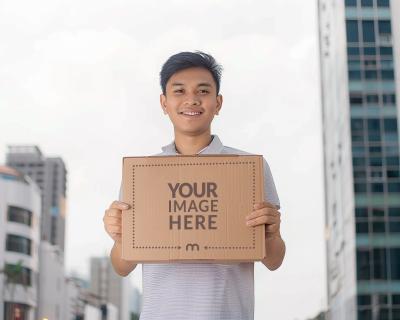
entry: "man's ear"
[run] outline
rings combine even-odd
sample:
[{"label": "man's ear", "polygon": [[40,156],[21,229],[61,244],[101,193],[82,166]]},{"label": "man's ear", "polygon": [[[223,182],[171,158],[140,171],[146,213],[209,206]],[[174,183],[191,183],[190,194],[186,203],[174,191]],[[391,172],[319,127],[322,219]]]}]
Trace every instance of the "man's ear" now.
[{"label": "man's ear", "polygon": [[216,97],[217,99],[216,114],[217,116],[219,112],[222,107],[223,100],[223,96],[220,94]]},{"label": "man's ear", "polygon": [[166,109],[166,97],[165,95],[161,93],[160,96],[160,104],[162,108],[164,114],[167,114]]}]

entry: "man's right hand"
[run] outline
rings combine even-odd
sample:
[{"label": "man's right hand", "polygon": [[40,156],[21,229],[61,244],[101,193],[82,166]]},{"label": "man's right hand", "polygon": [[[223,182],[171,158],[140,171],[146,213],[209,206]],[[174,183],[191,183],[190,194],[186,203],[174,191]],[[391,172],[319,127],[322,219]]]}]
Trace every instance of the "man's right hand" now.
[{"label": "man's right hand", "polygon": [[129,204],[119,201],[113,201],[109,208],[105,212],[103,219],[105,229],[108,234],[115,242],[120,243],[122,242],[122,211],[130,208]]}]

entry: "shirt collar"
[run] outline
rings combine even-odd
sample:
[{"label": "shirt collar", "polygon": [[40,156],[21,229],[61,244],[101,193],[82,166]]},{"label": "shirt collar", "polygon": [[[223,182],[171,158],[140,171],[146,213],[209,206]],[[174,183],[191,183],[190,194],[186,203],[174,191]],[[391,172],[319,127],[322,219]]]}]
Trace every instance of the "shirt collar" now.
[{"label": "shirt collar", "polygon": [[[218,154],[222,153],[223,145],[221,141],[217,135],[213,134],[211,135],[212,139],[212,140],[209,145],[208,145],[197,153],[198,154]],[[179,155],[176,150],[175,145],[175,141],[172,141],[171,143],[162,147],[162,150],[164,154],[169,155]]]}]

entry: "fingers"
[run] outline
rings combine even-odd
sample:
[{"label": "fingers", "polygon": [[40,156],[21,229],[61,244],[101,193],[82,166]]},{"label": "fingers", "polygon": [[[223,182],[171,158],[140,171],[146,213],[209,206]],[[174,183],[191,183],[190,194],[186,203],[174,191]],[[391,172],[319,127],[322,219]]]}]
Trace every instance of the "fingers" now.
[{"label": "fingers", "polygon": [[265,207],[260,209],[252,211],[247,217],[246,215],[246,220],[250,220],[264,215],[276,216],[280,216],[280,212],[275,209],[275,208],[273,209],[269,207]]},{"label": "fingers", "polygon": [[117,201],[113,201],[109,208],[109,209],[113,209],[126,210],[130,208],[130,205],[126,203],[119,201],[115,200]]},{"label": "fingers", "polygon": [[249,226],[254,226],[262,224],[275,224],[280,222],[280,217],[276,216],[267,215],[263,215],[256,218],[251,219],[246,221],[246,225]]},{"label": "fingers", "polygon": [[276,209],[276,206],[273,204],[267,201],[263,201],[261,202],[255,203],[254,205],[254,209],[260,209],[266,207],[274,209]]},{"label": "fingers", "polygon": [[104,225],[106,231],[114,241],[122,241],[122,211],[130,208],[129,204],[119,201],[113,201],[109,208],[105,212],[103,219]]}]

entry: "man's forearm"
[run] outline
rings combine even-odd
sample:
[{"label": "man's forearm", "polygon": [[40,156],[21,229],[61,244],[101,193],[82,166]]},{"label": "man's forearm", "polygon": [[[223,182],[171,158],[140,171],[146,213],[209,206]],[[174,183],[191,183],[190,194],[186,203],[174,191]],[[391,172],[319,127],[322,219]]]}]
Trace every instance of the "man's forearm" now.
[{"label": "man's forearm", "polygon": [[127,276],[130,272],[134,270],[136,266],[136,264],[131,261],[129,261],[121,259],[122,253],[122,247],[119,243],[115,242],[110,255],[112,264],[114,269],[119,275],[123,276]]},{"label": "man's forearm", "polygon": [[262,260],[262,262],[268,269],[272,270],[276,270],[282,264],[285,254],[286,249],[285,244],[282,238],[281,238],[280,234],[269,237],[267,237],[265,241],[266,249],[266,255],[265,259]]}]

